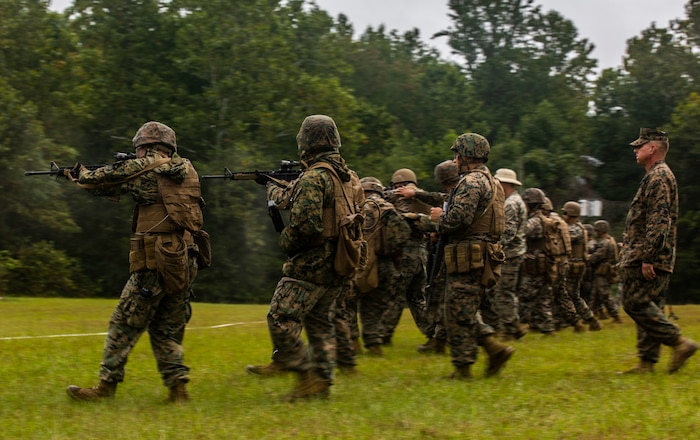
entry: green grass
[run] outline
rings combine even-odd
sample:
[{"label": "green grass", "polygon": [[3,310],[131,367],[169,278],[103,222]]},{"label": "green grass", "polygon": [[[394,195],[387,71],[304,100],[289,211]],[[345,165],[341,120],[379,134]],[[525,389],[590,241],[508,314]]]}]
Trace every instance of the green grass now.
[{"label": "green grass", "polygon": [[[475,369],[478,378],[468,383],[442,379],[452,371],[448,356],[419,355],[414,348],[424,341],[406,313],[391,347],[385,348],[385,358],[359,357],[359,376],[337,376],[330,400],[289,404],[279,401],[294,386],[294,376],[263,379],[246,374],[243,367],[249,363],[268,363],[271,347],[265,322],[266,306],[248,305],[193,304],[194,312],[185,340],[186,363],[191,367],[190,404],[179,406],[164,404],[167,393],[159,378],[146,336],[137,345],[128,362],[126,381],[119,386],[115,400],[90,404],[72,402],[65,394],[66,385],[93,386],[97,379],[104,335],[10,339],[15,337],[104,332],[116,300],[6,298],[0,302],[0,439],[17,439],[407,439],[696,439],[700,428],[700,354],[674,376],[665,373],[671,351],[665,347],[655,374],[643,377],[619,376],[615,372],[635,365],[635,327],[627,316],[623,325],[608,325],[599,333],[574,334],[569,328],[548,339],[532,334],[513,344],[517,351],[499,378],[484,379],[485,357],[482,351]],[[700,340],[700,306],[675,306],[678,322],[686,335]],[[209,326],[236,322],[247,323],[218,329]]]}]

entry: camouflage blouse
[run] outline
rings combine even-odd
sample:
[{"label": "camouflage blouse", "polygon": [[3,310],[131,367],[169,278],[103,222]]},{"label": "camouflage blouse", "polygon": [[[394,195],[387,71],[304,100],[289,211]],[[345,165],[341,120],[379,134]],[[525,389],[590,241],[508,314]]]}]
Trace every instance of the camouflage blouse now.
[{"label": "camouflage blouse", "polygon": [[678,190],[675,176],[668,166],[664,161],[659,161],[653,165],[642,179],[638,190],[630,206],[626,220],[624,235],[624,244],[620,259],[620,265],[624,267],[634,267],[641,266],[642,262],[653,263],[655,268],[673,273],[675,261],[675,255],[677,236],[678,200]]}]

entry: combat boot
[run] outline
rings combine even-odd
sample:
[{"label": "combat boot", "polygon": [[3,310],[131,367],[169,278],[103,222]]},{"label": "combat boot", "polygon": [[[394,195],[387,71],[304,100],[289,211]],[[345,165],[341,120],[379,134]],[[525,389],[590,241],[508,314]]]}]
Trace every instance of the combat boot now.
[{"label": "combat boot", "polygon": [[353,338],[352,345],[353,343],[353,348],[355,352],[356,355],[359,355],[363,353],[362,345],[361,344],[358,338]]},{"label": "combat boot", "polygon": [[677,372],[691,356],[693,356],[700,346],[697,342],[685,337],[679,336],[678,340],[673,346],[674,351],[672,356],[672,360],[668,370],[670,374]]},{"label": "combat boot", "polygon": [[481,339],[481,344],[489,356],[488,367],[486,371],[486,377],[490,377],[496,375],[510,358],[515,350],[514,348],[501,343],[491,336],[486,337]]},{"label": "combat boot", "polygon": [[445,349],[446,341],[442,339],[431,338],[428,342],[417,347],[417,351],[421,353],[428,353],[445,354]]},{"label": "combat boot", "polygon": [[472,379],[472,375],[470,369],[470,364],[462,367],[456,367],[454,372],[449,375],[447,379],[456,380],[463,380],[467,381]]},{"label": "combat boot", "polygon": [[614,316],[612,320],[612,323],[618,324],[622,324],[623,322],[620,316],[618,315],[616,316]]},{"label": "combat boot", "polygon": [[582,333],[586,331],[586,328],[580,320],[577,320],[574,326],[574,332],[577,333]]},{"label": "combat boot", "polygon": [[603,327],[599,320],[596,319],[593,315],[587,322],[590,331],[600,331]]},{"label": "combat boot", "polygon": [[378,356],[379,357],[384,355],[381,345],[377,344],[376,345],[372,345],[368,347],[367,348],[367,353],[370,355],[374,356]]},{"label": "combat boot", "polygon": [[617,373],[625,375],[631,374],[646,374],[653,373],[654,367],[654,363],[644,360],[640,360],[638,365],[628,370]]},{"label": "combat boot", "polygon": [[189,394],[186,388],[187,380],[178,380],[176,384],[169,388],[169,394],[168,401],[172,403],[184,403],[190,400]]},{"label": "combat boot", "polygon": [[101,380],[99,384],[91,388],[82,388],[75,385],[70,385],[67,389],[67,394],[73,399],[77,401],[95,401],[107,398],[113,398],[116,392],[117,382],[109,382]]},{"label": "combat boot", "polygon": [[269,364],[264,366],[260,365],[247,365],[245,368],[248,373],[267,377],[272,376],[276,376],[283,375],[289,372],[289,369],[283,364],[280,362],[274,361]]},{"label": "combat boot", "polygon": [[604,308],[603,310],[598,311],[597,316],[598,314],[597,318],[600,320],[605,320],[610,318]]},{"label": "combat boot", "polygon": [[311,371],[298,372],[299,382],[297,386],[284,400],[290,402],[302,399],[327,399],[330,394],[330,381],[323,378],[315,372]]}]

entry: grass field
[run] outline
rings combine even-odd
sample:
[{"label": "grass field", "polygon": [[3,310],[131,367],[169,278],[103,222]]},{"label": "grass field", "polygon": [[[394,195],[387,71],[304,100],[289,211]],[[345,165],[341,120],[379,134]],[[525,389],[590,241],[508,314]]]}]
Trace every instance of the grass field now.
[{"label": "grass field", "polygon": [[[72,402],[64,392],[67,384],[96,385],[105,329],[116,300],[4,298],[0,304],[0,439],[519,439],[691,439],[700,437],[700,354],[674,376],[665,372],[671,351],[666,347],[653,376],[617,376],[616,371],[635,365],[635,326],[626,315],[622,325],[609,324],[599,333],[574,334],[569,328],[548,339],[534,333],[514,343],[516,353],[499,377],[484,379],[485,358],[482,351],[475,369],[479,376],[469,383],[442,379],[452,371],[448,356],[420,355],[414,348],[424,341],[406,313],[391,347],[385,349],[385,358],[359,357],[359,376],[336,376],[330,400],[289,404],[279,401],[294,386],[294,376],[262,379],[245,374],[246,363],[268,363],[271,347],[265,322],[266,306],[246,305],[193,304],[194,313],[185,338],[186,363],[191,367],[190,403],[179,407],[163,403],[168,391],[161,385],[146,336],[137,345],[128,362],[126,381],[119,386],[115,400],[89,404]],[[700,340],[700,306],[674,306],[683,334]]]}]

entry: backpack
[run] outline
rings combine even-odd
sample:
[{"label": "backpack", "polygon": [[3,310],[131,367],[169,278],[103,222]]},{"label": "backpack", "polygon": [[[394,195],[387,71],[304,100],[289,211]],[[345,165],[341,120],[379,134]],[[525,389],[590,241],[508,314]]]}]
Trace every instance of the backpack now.
[{"label": "backpack", "polygon": [[357,272],[355,278],[355,285],[358,291],[363,294],[369,293],[377,288],[379,284],[379,278],[377,256],[381,251],[383,244],[383,226],[381,222],[381,209],[378,203],[373,200],[366,200],[363,206],[363,212],[365,215],[365,219],[373,219],[374,221],[369,225],[366,221],[363,227],[363,234],[367,244],[367,261],[365,267]]},{"label": "backpack", "polygon": [[544,243],[544,251],[547,256],[551,258],[555,258],[565,256],[571,254],[571,243],[568,231],[568,226],[560,219],[556,217],[551,217],[541,214],[540,216],[543,225]]},{"label": "backpack", "polygon": [[[336,274],[342,277],[352,277],[367,264],[368,253],[366,240],[364,239],[362,227],[364,221],[364,217],[354,202],[354,193],[361,193],[361,186],[358,177],[352,172],[350,182],[343,183],[334,168],[329,164],[322,162],[317,162],[309,168],[323,168],[328,170],[334,185],[335,198],[332,217],[324,214],[324,234],[332,234],[332,230],[337,230],[337,244],[333,267]],[[349,190],[353,193],[348,194]]]}]

